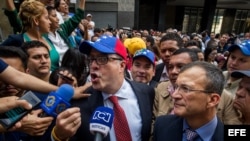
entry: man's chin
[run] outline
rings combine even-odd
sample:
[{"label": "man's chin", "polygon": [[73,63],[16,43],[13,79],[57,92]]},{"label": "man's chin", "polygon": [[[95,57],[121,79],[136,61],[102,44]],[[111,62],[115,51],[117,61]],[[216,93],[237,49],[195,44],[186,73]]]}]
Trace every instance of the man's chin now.
[{"label": "man's chin", "polygon": [[175,84],[176,83],[176,79],[170,79],[171,84]]},{"label": "man's chin", "polygon": [[46,69],[47,70],[43,69],[45,70],[40,70],[41,75],[42,74],[46,74],[50,73],[50,70]]}]

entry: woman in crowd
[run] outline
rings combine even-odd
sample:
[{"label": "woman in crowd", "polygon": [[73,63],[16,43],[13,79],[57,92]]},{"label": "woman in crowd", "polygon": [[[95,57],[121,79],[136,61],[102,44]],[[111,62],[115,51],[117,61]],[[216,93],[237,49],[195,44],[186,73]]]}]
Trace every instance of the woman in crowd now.
[{"label": "woman in crowd", "polygon": [[218,66],[218,64],[215,59],[217,55],[217,47],[208,46],[205,50],[204,53],[204,59],[205,61],[215,65]]},{"label": "woman in crowd", "polygon": [[70,48],[75,47],[77,46],[75,42],[70,39],[73,39],[68,37],[72,35],[71,34],[78,26],[81,21],[82,17],[84,17],[85,0],[80,0],[79,7],[76,12],[76,13],[73,17],[66,21],[62,24],[59,24],[59,20],[57,17],[56,13],[56,9],[50,6],[47,6],[46,8],[48,12],[48,17],[51,22],[50,31],[48,35],[48,37],[52,42],[60,56],[60,64],[62,59],[62,58],[66,51]]},{"label": "woman in crowd", "polygon": [[50,83],[57,85],[58,81],[58,75],[59,71],[63,71],[66,70],[72,74],[77,80],[77,84],[75,84],[76,87],[84,85],[87,79],[89,70],[88,68],[88,64],[87,59],[85,54],[80,53],[78,48],[69,48],[66,52],[64,56],[63,57],[62,61],[61,66],[60,68],[52,72],[51,76],[50,77]]},{"label": "woman in crowd", "polygon": [[51,23],[48,17],[48,13],[46,9],[44,4],[38,1],[34,0],[28,0],[30,1],[25,1],[21,4],[19,12],[19,16],[22,23],[22,33],[20,34],[11,35],[1,44],[3,45],[20,47],[24,42],[34,40],[38,40],[44,43],[48,48],[50,52],[51,64],[51,69],[52,71],[59,67],[59,55],[55,48],[55,47],[51,41],[45,36],[44,35],[50,32],[50,25]]},{"label": "woman in crowd", "polygon": [[72,18],[72,13],[69,12],[69,6],[66,1],[67,0],[55,0],[55,3],[54,8],[56,9],[57,13],[57,14],[61,14],[63,22],[60,21],[60,24],[64,22],[65,21],[67,21],[71,16]]}]

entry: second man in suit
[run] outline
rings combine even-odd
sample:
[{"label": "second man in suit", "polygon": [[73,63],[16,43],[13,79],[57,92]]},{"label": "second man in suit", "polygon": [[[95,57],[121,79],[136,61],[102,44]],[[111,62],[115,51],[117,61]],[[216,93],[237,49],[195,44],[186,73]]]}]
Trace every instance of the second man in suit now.
[{"label": "second man in suit", "polygon": [[222,72],[215,66],[211,64],[204,62],[197,61],[186,65],[182,68],[177,78],[176,82],[175,91],[172,95],[172,97],[174,100],[174,115],[161,116],[157,118],[155,123],[154,130],[154,136],[153,134],[154,141],[160,141],[166,139],[169,141],[184,141],[188,140],[197,141],[203,140],[204,141],[223,141],[224,125],[216,115],[216,107],[218,106],[223,89],[224,83],[224,78]]}]

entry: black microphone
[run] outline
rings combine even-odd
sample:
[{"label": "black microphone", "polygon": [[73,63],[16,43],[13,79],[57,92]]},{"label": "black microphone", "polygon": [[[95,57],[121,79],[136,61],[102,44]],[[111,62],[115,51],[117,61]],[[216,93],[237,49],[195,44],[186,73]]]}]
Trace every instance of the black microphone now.
[{"label": "black microphone", "polygon": [[95,140],[93,141],[102,141],[104,137],[106,137],[112,126],[113,121],[114,117],[114,114],[113,109],[106,107],[98,107],[95,111],[91,119],[90,124],[90,132],[95,135]]},{"label": "black microphone", "polygon": [[49,116],[53,116],[54,118],[58,117],[56,116],[63,111],[71,106],[69,102],[73,96],[74,94],[74,90],[72,86],[68,84],[62,84],[54,93],[54,91],[49,94],[46,99],[42,102],[40,106],[44,112],[40,115],[40,117]]}]

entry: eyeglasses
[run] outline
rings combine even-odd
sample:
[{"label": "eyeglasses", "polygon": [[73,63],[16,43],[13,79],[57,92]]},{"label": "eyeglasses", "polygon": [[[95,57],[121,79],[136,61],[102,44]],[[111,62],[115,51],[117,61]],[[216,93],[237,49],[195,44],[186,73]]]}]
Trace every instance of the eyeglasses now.
[{"label": "eyeglasses", "polygon": [[106,56],[101,56],[97,57],[93,58],[94,57],[89,57],[88,60],[89,64],[93,63],[93,61],[97,61],[95,62],[99,65],[103,65],[107,64],[109,60],[118,60],[122,61],[123,59],[122,58],[118,58]]},{"label": "eyeglasses", "polygon": [[186,86],[180,85],[182,86],[175,85],[175,91],[177,91],[181,94],[187,94],[193,91],[201,92],[206,93],[214,93],[212,91],[204,90],[191,89]]}]

